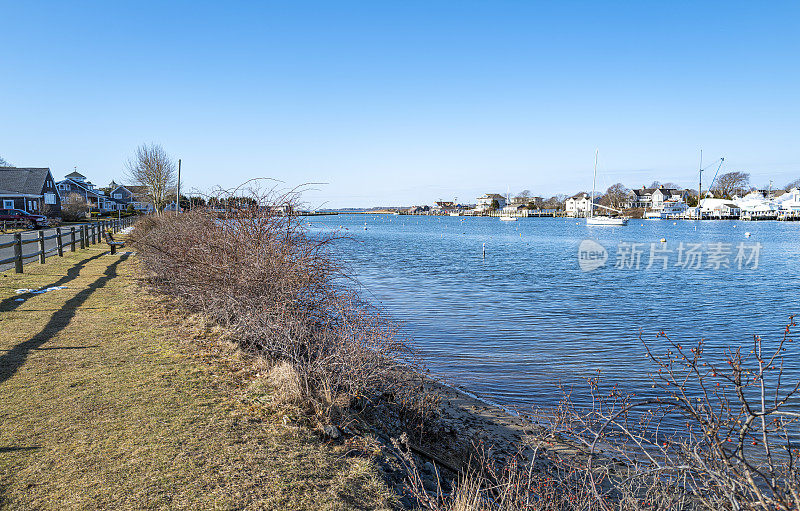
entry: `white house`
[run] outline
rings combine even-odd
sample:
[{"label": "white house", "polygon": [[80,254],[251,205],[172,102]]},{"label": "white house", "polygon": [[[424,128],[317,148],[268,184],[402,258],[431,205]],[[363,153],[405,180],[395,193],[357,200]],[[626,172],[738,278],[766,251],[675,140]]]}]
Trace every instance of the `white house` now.
[{"label": "white house", "polygon": [[688,209],[688,205],[681,199],[669,199],[671,200],[664,201],[660,210],[660,218],[665,219],[673,219],[680,218],[685,215]]},{"label": "white house", "polygon": [[775,200],[779,207],[779,219],[795,218],[800,217],[800,189],[794,188]]},{"label": "white house", "polygon": [[[585,217],[591,209],[592,202],[589,194],[587,193],[581,192],[566,199],[565,204],[565,211],[568,217]],[[595,198],[595,202],[597,202],[598,198]]]},{"label": "white house", "polygon": [[650,209],[656,211],[661,211],[666,201],[684,200],[688,192],[684,190],[669,188],[647,188],[643,187],[640,189],[632,190],[628,201],[624,206],[628,208],[639,208]]},{"label": "white house", "polygon": [[497,201],[499,208],[501,209],[506,206],[506,198],[499,194],[485,194],[477,198],[477,204],[475,210],[479,212],[484,212],[490,210],[493,202]]},{"label": "white house", "polygon": [[703,217],[707,218],[726,219],[739,218],[741,211],[740,207],[735,203],[728,199],[706,198],[700,202],[700,206]]},{"label": "white house", "polygon": [[512,202],[512,204],[508,204],[501,209],[503,213],[511,214],[515,214],[522,210],[528,209],[527,208],[526,204],[516,204]]},{"label": "white house", "polygon": [[742,219],[752,220],[775,219],[778,217],[779,206],[775,200],[770,195],[766,195],[759,191],[753,191],[740,198],[736,197],[734,199],[736,204],[740,207]]}]

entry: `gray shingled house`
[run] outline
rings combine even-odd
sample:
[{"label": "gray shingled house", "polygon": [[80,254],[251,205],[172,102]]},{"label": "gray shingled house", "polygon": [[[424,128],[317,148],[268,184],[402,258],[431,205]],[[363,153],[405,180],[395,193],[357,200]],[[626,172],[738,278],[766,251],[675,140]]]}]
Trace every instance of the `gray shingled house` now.
[{"label": "gray shingled house", "polygon": [[57,188],[49,168],[32,168],[0,167],[0,208],[5,209],[19,209],[30,213],[41,214],[53,217],[61,215],[61,202]]}]

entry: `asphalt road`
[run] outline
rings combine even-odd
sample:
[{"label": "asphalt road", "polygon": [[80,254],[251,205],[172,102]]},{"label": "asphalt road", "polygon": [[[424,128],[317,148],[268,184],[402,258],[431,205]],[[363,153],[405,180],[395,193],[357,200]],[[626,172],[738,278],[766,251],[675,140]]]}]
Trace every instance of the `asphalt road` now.
[{"label": "asphalt road", "polygon": [[[64,252],[69,251],[68,245],[70,241],[69,231],[71,227],[76,227],[76,250],[80,250],[80,235],[78,231],[78,226],[84,224],[71,224],[66,226],[62,226],[62,233],[66,233],[63,238],[64,248]],[[36,253],[39,249],[39,243],[22,244],[23,256]],[[37,240],[39,235],[38,229],[21,232],[23,241],[28,240]],[[0,261],[14,256],[14,247],[0,248]],[[0,234],[0,244],[13,241],[15,234]],[[55,249],[57,245],[56,239],[45,240],[45,250]],[[14,262],[0,265],[0,271],[3,271],[14,268]],[[55,228],[42,229],[46,237],[57,233]],[[24,260],[24,264],[38,263],[38,257],[32,257]],[[58,254],[54,252],[47,257],[50,257]]]}]

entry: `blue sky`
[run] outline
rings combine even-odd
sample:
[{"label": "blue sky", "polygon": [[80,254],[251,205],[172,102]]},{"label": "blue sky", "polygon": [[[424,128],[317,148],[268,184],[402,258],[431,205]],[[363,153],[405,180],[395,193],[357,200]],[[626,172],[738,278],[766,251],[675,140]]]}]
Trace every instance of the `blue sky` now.
[{"label": "blue sky", "polygon": [[681,2],[384,1],[372,2],[22,2],[1,0],[0,155],[18,166],[49,166],[58,178],[76,167],[98,184],[121,178],[125,161],[140,142],[158,142],[183,163],[185,185],[200,189],[234,185],[253,177],[275,177],[290,186],[306,182],[327,182],[305,196],[312,205],[360,206],[432,203],[439,198],[469,201],[483,192],[530,189],[536,194],[572,193],[590,187],[594,150],[600,148],[600,183],[606,186],[621,181],[632,188],[657,180],[695,186],[700,147],[708,161],[725,155],[725,169],[750,172],[755,185],[783,184],[800,176],[800,2]]}]

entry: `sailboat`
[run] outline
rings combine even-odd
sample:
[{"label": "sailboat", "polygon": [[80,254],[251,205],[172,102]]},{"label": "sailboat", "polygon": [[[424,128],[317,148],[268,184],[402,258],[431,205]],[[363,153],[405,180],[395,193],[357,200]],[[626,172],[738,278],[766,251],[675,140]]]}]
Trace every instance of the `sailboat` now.
[{"label": "sailboat", "polygon": [[596,183],[597,165],[599,149],[596,151],[595,160],[592,193],[590,199],[591,203],[586,218],[586,225],[605,226],[622,226],[627,225],[628,218],[624,217],[598,216],[594,216],[594,208],[599,207],[620,213],[618,210],[597,204],[594,202]]},{"label": "sailboat", "polygon": [[[509,214],[501,214],[498,218],[502,221],[517,221],[517,217]],[[510,189],[507,190],[506,203],[510,205]]]}]

